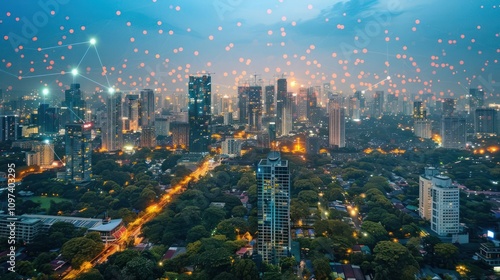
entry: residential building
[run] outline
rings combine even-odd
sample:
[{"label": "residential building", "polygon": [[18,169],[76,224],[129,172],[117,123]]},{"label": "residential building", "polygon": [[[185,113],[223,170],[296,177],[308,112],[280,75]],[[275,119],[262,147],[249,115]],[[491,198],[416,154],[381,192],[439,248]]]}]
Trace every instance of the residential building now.
[{"label": "residential building", "polygon": [[256,175],[257,177],[257,204],[258,226],[259,236],[257,242],[257,251],[265,262],[274,264],[278,264],[281,258],[290,256],[291,245],[290,230],[290,172],[287,160],[282,160],[279,152],[272,152],[268,154],[267,159],[262,159],[258,164]]}]

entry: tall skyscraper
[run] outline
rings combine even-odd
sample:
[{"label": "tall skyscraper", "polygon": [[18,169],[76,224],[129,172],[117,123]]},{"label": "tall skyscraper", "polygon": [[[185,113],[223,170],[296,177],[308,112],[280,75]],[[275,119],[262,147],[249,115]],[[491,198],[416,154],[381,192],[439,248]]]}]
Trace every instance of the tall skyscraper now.
[{"label": "tall skyscraper", "polygon": [[360,105],[360,101],[354,96],[348,100],[349,105],[348,106],[348,115],[352,120],[356,120],[359,121],[361,116]]},{"label": "tall skyscraper", "polygon": [[15,115],[4,115],[0,116],[0,142],[3,141],[14,141],[18,139],[20,137],[19,132],[19,116]]},{"label": "tall skyscraper", "polygon": [[432,211],[432,198],[431,200],[432,178],[439,174],[439,170],[433,167],[425,167],[425,172],[419,178],[419,215],[422,219],[427,220],[431,220],[432,214],[431,209]]},{"label": "tall skyscraper", "polygon": [[265,115],[268,116],[275,116],[276,112],[275,103],[275,86],[273,85],[267,85],[269,86],[265,86]]},{"label": "tall skyscraper", "polygon": [[318,96],[320,95],[319,88],[317,87],[309,87],[307,91],[306,115],[307,119],[310,124],[316,124],[319,119],[318,100]]},{"label": "tall skyscraper", "polygon": [[469,89],[469,95],[467,95],[468,101],[468,112],[472,115],[477,108],[481,108],[484,104],[484,96],[485,94],[483,89],[471,89],[473,88]]},{"label": "tall skyscraper", "polygon": [[210,126],[211,122],[211,77],[206,75],[201,76],[189,76],[189,98],[188,115],[190,132],[189,141],[189,151],[197,153],[208,152],[211,138]]},{"label": "tall skyscraper", "polygon": [[427,117],[427,112],[425,108],[425,104],[421,101],[414,101],[413,112],[413,118],[416,119],[426,119]]},{"label": "tall skyscraper", "polygon": [[493,134],[498,133],[497,128],[498,130],[497,117],[497,113],[496,109],[492,108],[476,108],[474,118],[475,119],[474,126],[474,130],[476,134]]},{"label": "tall skyscraper", "polygon": [[47,127],[45,126],[49,123],[48,118],[47,109],[49,108],[49,104],[43,103],[39,105],[38,110],[38,120],[39,132],[42,134],[46,133]]},{"label": "tall skyscraper", "polygon": [[466,145],[466,121],[464,118],[456,117],[443,117],[442,121],[441,129],[442,145],[443,148],[455,149],[465,149]]},{"label": "tall skyscraper", "polygon": [[123,117],[125,121],[125,125],[124,125],[123,129],[127,131],[138,131],[139,129],[139,106],[140,108],[139,99],[139,95],[135,94],[129,94],[125,96],[124,112]]},{"label": "tall skyscraper", "polygon": [[432,136],[431,125],[431,121],[427,119],[427,112],[425,108],[425,103],[424,103],[420,101],[416,101],[414,102],[413,111],[413,116],[414,126],[413,124],[414,132],[415,136],[426,139],[430,139]]},{"label": "tall skyscraper", "polygon": [[62,103],[61,109],[63,116],[63,124],[72,123],[80,123],[84,122],[86,109],[85,106],[85,102],[82,97],[82,93],[80,89],[80,84],[71,84],[70,89],[65,91],[65,99]]},{"label": "tall skyscraper", "polygon": [[248,125],[250,130],[255,131],[261,130],[262,124],[262,86],[250,86],[248,93],[248,111],[247,109],[248,117]]},{"label": "tall skyscraper", "polygon": [[387,100],[386,102],[384,111],[394,115],[396,115],[400,112],[398,104],[399,104],[398,96],[395,94],[388,94],[387,96]]},{"label": "tall skyscraper", "polygon": [[446,98],[442,100],[442,116],[444,117],[448,117],[453,116],[455,109],[456,106],[455,105],[456,100],[451,98]]},{"label": "tall skyscraper", "polygon": [[307,117],[308,97],[308,88],[305,87],[301,87],[298,92],[296,100],[297,104],[296,103],[297,111],[297,117],[296,121],[298,121],[302,122],[307,121]]},{"label": "tall skyscraper", "polygon": [[268,154],[267,159],[262,159],[258,164],[256,176],[257,176],[257,191],[258,199],[257,203],[258,221],[258,228],[259,234],[257,242],[257,246],[258,254],[262,255],[263,260],[269,263],[278,264],[280,258],[287,257],[290,255],[291,244],[290,231],[290,172],[287,160],[282,160],[279,152],[272,152]]},{"label": "tall skyscraper", "polygon": [[364,92],[362,91],[357,91],[354,93],[354,97],[358,99],[360,104],[360,109],[364,109],[365,107],[365,101]]},{"label": "tall skyscraper", "polygon": [[68,181],[77,182],[90,181],[91,177],[92,148],[91,133],[92,123],[72,123],[65,126],[65,143],[66,165],[65,163],[66,171],[66,177]]},{"label": "tall skyscraper", "polygon": [[221,99],[221,108],[223,115],[224,113],[233,112],[232,105],[232,101],[229,97],[228,95],[224,95]]},{"label": "tall skyscraper", "polygon": [[459,232],[459,190],[457,186],[451,184],[451,180],[449,177],[441,175],[437,175],[432,178],[432,210],[431,229],[439,235],[441,236],[445,236]]},{"label": "tall skyscraper", "polygon": [[102,149],[108,151],[116,151],[122,149],[123,144],[122,123],[122,101],[120,92],[113,93],[109,93],[109,96],[107,98],[106,108],[107,112],[105,125],[103,130]]},{"label": "tall skyscraper", "polygon": [[287,97],[287,80],[283,78],[282,79],[278,79],[277,84],[277,91],[276,112],[276,133],[278,137],[284,135],[283,131],[283,127],[285,108],[285,104]]},{"label": "tall skyscraper", "polygon": [[154,126],[155,116],[155,100],[154,91],[151,89],[145,89],[140,92],[141,97],[140,106],[140,122],[142,127],[149,126]]},{"label": "tall skyscraper", "polygon": [[336,96],[331,96],[329,102],[328,106],[329,122],[329,128],[328,126],[329,134],[329,145],[332,147],[336,147],[340,148],[345,147],[345,116],[344,109],[342,106],[340,98],[337,94]]},{"label": "tall skyscraper", "polygon": [[287,92],[286,96],[284,100],[284,106],[282,122],[282,135],[289,135],[289,134],[293,129],[293,120],[294,110],[293,110],[295,106],[294,97],[292,92]]},{"label": "tall skyscraper", "polygon": [[239,86],[238,89],[238,98],[239,122],[241,125],[249,123],[248,122],[248,111],[249,86],[247,85],[245,86]]},{"label": "tall skyscraper", "polygon": [[384,111],[383,112],[384,104],[384,91],[376,91],[374,95],[373,96],[373,104],[372,113],[373,111],[372,117],[376,118],[380,118],[382,115]]},{"label": "tall skyscraper", "polygon": [[442,236],[459,232],[459,191],[457,186],[452,185],[451,179],[447,176],[439,175],[439,171],[435,168],[426,166],[424,174],[420,176],[419,189],[419,216],[423,219],[431,222],[431,229],[438,234]]}]

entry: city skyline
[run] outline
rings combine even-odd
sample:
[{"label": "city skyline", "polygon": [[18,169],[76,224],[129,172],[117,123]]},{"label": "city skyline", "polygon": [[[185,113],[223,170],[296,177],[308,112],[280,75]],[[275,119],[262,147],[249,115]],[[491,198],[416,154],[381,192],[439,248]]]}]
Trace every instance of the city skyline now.
[{"label": "city skyline", "polygon": [[[461,1],[460,5],[449,7],[444,2],[434,3],[427,1],[409,4],[401,1],[311,1],[299,4],[292,1],[274,1],[270,3],[217,0],[205,3],[165,3],[154,1],[140,5],[130,1],[118,4],[99,2],[100,9],[94,9],[96,2],[53,1],[52,6],[34,5],[22,8],[13,2],[8,2],[0,19],[0,29],[2,33],[2,53],[0,71],[3,92],[7,94],[49,87],[52,95],[59,95],[75,81],[86,85],[85,91],[104,90],[111,86],[124,91],[139,91],[144,88],[152,88],[164,93],[186,92],[188,76],[214,72],[214,93],[236,95],[237,85],[252,81],[256,74],[265,86],[279,77],[287,77],[291,91],[297,92],[299,86],[312,86],[330,83],[333,91],[352,94],[356,90],[383,90],[388,94],[404,95],[430,93],[438,97],[463,98],[470,88],[484,88],[487,100],[497,99],[495,76],[498,69],[498,24],[488,19],[494,18],[499,8],[490,4]],[[453,27],[464,15],[469,19],[465,22],[460,21],[462,28]],[[76,68],[80,71],[73,78],[70,72]],[[87,18],[91,11],[93,20]],[[445,11],[446,17],[439,16]]]}]

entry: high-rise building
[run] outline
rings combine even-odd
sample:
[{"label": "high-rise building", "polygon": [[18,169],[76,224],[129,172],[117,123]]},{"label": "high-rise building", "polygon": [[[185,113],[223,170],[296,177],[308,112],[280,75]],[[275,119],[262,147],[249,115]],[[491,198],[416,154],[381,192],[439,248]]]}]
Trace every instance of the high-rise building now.
[{"label": "high-rise building", "polygon": [[415,136],[426,139],[430,139],[432,136],[432,132],[431,121],[427,119],[427,112],[425,108],[425,103],[424,103],[420,101],[415,101],[413,107],[413,116],[414,126],[413,124],[414,132]]},{"label": "high-rise building", "polygon": [[122,101],[120,91],[115,93],[111,93],[107,98],[106,107],[106,121],[102,133],[102,149],[108,151],[114,151],[121,150],[123,146],[122,121]]},{"label": "high-rise building", "polygon": [[439,170],[433,167],[425,167],[425,172],[419,178],[419,215],[422,219],[427,220],[431,220],[432,211],[431,213],[432,205],[431,193],[432,185],[432,178],[439,174]]},{"label": "high-rise building", "polygon": [[345,147],[345,116],[344,109],[342,106],[340,98],[338,95],[330,96],[328,107],[329,121],[329,128],[328,126],[329,134],[329,146],[334,147],[340,148]]},{"label": "high-rise building", "polygon": [[129,94],[125,96],[124,111],[123,117],[125,121],[125,126],[124,124],[123,130],[130,131],[138,131],[139,129],[139,95],[135,94]]},{"label": "high-rise building", "polygon": [[145,89],[140,92],[141,97],[140,106],[140,123],[142,127],[149,126],[154,126],[155,116],[155,100],[154,91],[151,89]]},{"label": "high-rise building", "polygon": [[485,94],[483,89],[475,89],[471,88],[470,90],[469,88],[469,95],[467,95],[468,101],[468,112],[472,115],[477,108],[481,108],[484,104],[484,96]]},{"label": "high-rise building", "polygon": [[276,123],[274,122],[270,122],[268,125],[268,129],[269,139],[271,143],[275,141],[276,139]]},{"label": "high-rise building", "polygon": [[308,88],[304,87],[301,87],[298,92],[296,102],[298,103],[296,104],[297,110],[297,119],[298,121],[303,122],[307,120],[307,116],[308,96]]},{"label": "high-rise building", "polygon": [[25,153],[25,161],[27,166],[38,166],[40,162],[40,154],[34,151],[29,151]]},{"label": "high-rise building", "polygon": [[265,115],[268,116],[275,116],[276,112],[275,105],[275,86],[273,85],[267,85],[269,86],[265,86]]},{"label": "high-rise building", "polygon": [[276,133],[278,137],[281,136],[285,135],[283,130],[284,124],[283,126],[285,110],[285,105],[287,97],[287,80],[283,78],[282,79],[278,79],[277,84],[277,91],[276,112]]},{"label": "high-rise building", "polygon": [[396,115],[400,112],[398,104],[399,104],[398,96],[395,94],[388,94],[387,96],[387,100],[386,102],[384,111],[394,115]]},{"label": "high-rise building", "polygon": [[286,96],[283,103],[284,103],[283,113],[282,120],[282,136],[285,135],[289,135],[290,133],[293,129],[293,124],[294,104],[295,104],[294,100],[294,96],[292,92],[287,92]]},{"label": "high-rise building", "polygon": [[456,106],[455,105],[456,100],[451,98],[446,98],[442,100],[442,116],[445,117],[449,117],[453,116],[455,109]]},{"label": "high-rise building", "polygon": [[0,142],[5,141],[13,141],[17,140],[20,136],[19,135],[19,116],[15,115],[4,115],[0,116]]},{"label": "high-rise building", "polygon": [[466,121],[464,118],[456,117],[443,117],[442,121],[441,129],[442,145],[443,148],[455,149],[465,149],[466,145]]},{"label": "high-rise building", "polygon": [[316,136],[308,136],[310,137],[306,137],[306,154],[311,155],[318,155],[321,147],[321,138]]},{"label": "high-rise building", "polygon": [[170,124],[170,128],[172,135],[172,142],[174,147],[176,148],[180,148],[185,149],[188,147],[189,143],[189,123],[183,122],[173,122]]},{"label": "high-rise building", "polygon": [[380,118],[381,117],[383,113],[384,99],[384,91],[376,91],[374,95],[373,96],[373,104],[372,113],[373,111],[372,117],[376,118]]},{"label": "high-rise building", "polygon": [[33,151],[35,151],[39,156],[39,164],[36,164],[44,168],[50,168],[54,160],[54,143],[53,143],[48,140],[46,140],[42,142],[38,142],[34,143],[33,147]]},{"label": "high-rise building", "polygon": [[50,168],[54,160],[54,154],[53,149],[54,145],[47,140],[42,142],[35,141],[32,146],[32,151],[26,153],[26,162],[27,166],[37,165],[43,168]]},{"label": "high-rise building", "polygon": [[432,178],[432,184],[433,184],[431,192],[432,200],[432,210],[431,229],[439,235],[442,236],[446,236],[449,234],[454,234],[459,232],[459,190],[457,186],[451,184],[451,180],[449,177],[441,175],[437,175]]},{"label": "high-rise building", "polygon": [[290,255],[291,244],[290,229],[290,172],[287,160],[282,160],[279,152],[270,152],[266,159],[262,159],[258,164],[256,175],[257,177],[257,199],[258,228],[259,234],[257,244],[257,250],[264,261],[269,263],[278,264],[280,258],[287,257]]},{"label": "high-rise building", "polygon": [[156,136],[168,136],[170,132],[170,125],[171,119],[164,117],[158,118],[160,117],[156,117],[155,122],[155,128]]},{"label": "high-rise building", "polygon": [[425,108],[425,103],[424,103],[421,101],[414,101],[413,112],[413,119],[426,119],[427,117],[427,112]]},{"label": "high-rise building", "polygon": [[140,139],[140,146],[143,147],[152,148],[156,147],[156,134],[155,127],[153,126],[146,126],[142,128]]},{"label": "high-rise building", "polygon": [[332,88],[332,87],[330,83],[324,83],[321,92],[320,96],[319,100],[320,98],[319,104],[320,102],[321,107],[325,108],[327,107],[328,99],[328,95],[329,97],[332,93],[333,95]]},{"label": "high-rise building", "polygon": [[431,139],[432,137],[432,125],[431,120],[425,119],[414,119],[414,126],[413,124],[414,132],[415,136],[420,138],[427,139]]},{"label": "high-rise building", "polygon": [[233,112],[232,105],[232,101],[229,97],[228,95],[224,95],[221,100],[221,108],[223,115],[224,113]]},{"label": "high-rise building", "polygon": [[221,153],[225,155],[227,155],[231,157],[235,157],[240,156],[241,152],[242,141],[237,139],[231,138],[226,138],[221,144]]},{"label": "high-rise building", "polygon": [[492,108],[476,108],[474,117],[475,119],[474,126],[474,130],[476,134],[494,134],[498,132],[497,129],[498,124],[497,123],[497,113],[496,109]]},{"label": "high-rise building", "polygon": [[321,87],[317,86],[313,86],[315,87],[309,87],[307,93],[307,107],[306,107],[308,123],[312,125],[318,125],[320,121],[321,117],[320,103]]},{"label": "high-rise building", "polygon": [[348,100],[348,116],[353,120],[360,120],[361,115],[360,112],[360,101],[354,96]]},{"label": "high-rise building", "polygon": [[248,105],[249,91],[249,87],[250,86],[247,85],[243,86],[239,86],[238,89],[238,101],[239,119],[239,123],[243,125],[248,123]]},{"label": "high-rise building", "polygon": [[188,113],[190,133],[189,138],[189,151],[192,152],[199,153],[208,152],[211,138],[210,126],[211,122],[211,77],[206,75],[201,76],[189,76],[189,100]]},{"label": "high-rise building", "polygon": [[248,111],[247,109],[248,117],[248,126],[251,131],[257,131],[261,130],[262,124],[262,86],[250,86],[248,92]]},{"label": "high-rise building", "polygon": [[91,133],[92,123],[72,123],[70,124],[66,124],[65,129],[65,146],[66,162],[65,166],[66,170],[66,177],[68,181],[77,182],[90,181],[91,177],[92,148]]},{"label": "high-rise building", "polygon": [[86,108],[85,107],[85,102],[82,97],[82,93],[80,89],[80,84],[71,84],[70,89],[65,91],[65,99],[62,103],[61,109],[63,116],[63,124],[72,123],[79,123],[84,122]]},{"label": "high-rise building", "polygon": [[364,92],[362,91],[357,91],[354,93],[354,97],[358,100],[359,100],[359,106],[360,110],[363,110],[365,107],[365,101]]},{"label": "high-rise building", "polygon": [[39,132],[43,134],[45,134],[47,129],[46,124],[48,124],[50,122],[46,119],[48,119],[47,109],[49,108],[49,104],[43,103],[39,105],[38,110],[38,120]]}]

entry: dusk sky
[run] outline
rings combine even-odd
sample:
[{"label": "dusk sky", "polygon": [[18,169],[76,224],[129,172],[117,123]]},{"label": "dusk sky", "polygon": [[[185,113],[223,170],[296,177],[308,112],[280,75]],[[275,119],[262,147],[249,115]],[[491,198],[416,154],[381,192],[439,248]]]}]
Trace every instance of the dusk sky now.
[{"label": "dusk sky", "polygon": [[[290,91],[296,91],[299,86],[331,84],[334,90],[349,95],[356,90],[383,90],[401,95],[432,93],[439,97],[463,97],[470,87],[484,87],[488,99],[499,100],[500,94],[500,65],[500,1],[362,0],[345,1],[259,0],[253,1],[231,0],[186,1],[140,0],[109,1],[87,0],[0,0],[0,88],[6,91],[28,91],[48,87],[52,94],[60,94],[74,81],[70,71],[77,67],[79,72],[75,79],[87,93],[112,86],[125,92],[151,87],[162,92],[187,91],[187,76],[208,72],[212,73],[213,91],[234,95],[238,84],[253,82],[255,73],[265,86],[279,76],[288,78]],[[38,3],[52,3],[48,9]],[[96,45],[90,45],[91,38],[95,38]]]}]

